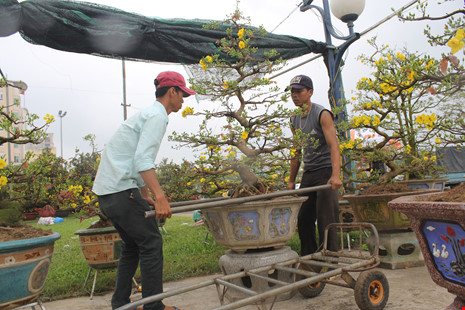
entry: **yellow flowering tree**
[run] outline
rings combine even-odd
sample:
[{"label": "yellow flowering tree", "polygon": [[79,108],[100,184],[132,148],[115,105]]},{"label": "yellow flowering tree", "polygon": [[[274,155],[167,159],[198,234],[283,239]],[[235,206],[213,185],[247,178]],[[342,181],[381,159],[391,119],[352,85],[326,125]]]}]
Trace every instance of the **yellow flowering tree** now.
[{"label": "yellow flowering tree", "polygon": [[[14,112],[14,106],[19,104],[15,102],[11,105],[8,103],[0,107],[0,127],[3,133],[0,137],[0,145],[7,143],[17,144],[38,143],[42,142],[46,135],[46,131],[50,125],[54,120],[54,116],[47,114],[41,122],[38,115],[30,113],[26,111],[20,115],[21,113]],[[0,224],[14,225],[19,221],[24,205],[17,199],[15,194],[12,189],[16,184],[24,183],[27,180],[25,171],[32,157],[31,154],[26,154],[23,162],[12,165],[7,165],[7,159],[4,155],[0,159],[0,220]],[[8,87],[11,88],[18,88],[18,85],[7,80],[0,70],[0,88]]]},{"label": "yellow flowering tree", "polygon": [[182,112],[185,117],[204,117],[197,133],[174,133],[170,138],[184,146],[189,145],[202,151],[196,162],[197,173],[204,178],[199,179],[203,186],[224,194],[227,188],[234,188],[240,180],[242,186],[235,192],[239,195],[246,193],[251,194],[267,192],[270,185],[283,188],[288,168],[282,167],[287,165],[292,144],[290,131],[286,132],[291,113],[281,103],[289,98],[285,91],[281,90],[268,77],[286,64],[273,49],[260,54],[254,46],[254,40],[267,33],[264,29],[251,27],[245,23],[241,12],[237,11],[221,24],[213,23],[207,27],[223,27],[227,24],[226,37],[216,44],[220,53],[203,57],[199,62],[202,72],[190,80],[192,86],[202,98],[206,97],[216,105],[212,110],[188,107]]},{"label": "yellow flowering tree", "polygon": [[[448,131],[454,128],[443,111],[453,101],[450,80],[430,78],[440,73],[442,66],[441,61],[426,55],[404,51],[400,52],[389,48],[389,46],[378,46],[375,39],[369,41],[375,50],[370,56],[362,55],[359,60],[373,69],[372,74],[358,81],[357,90],[348,107],[352,108],[348,121],[340,125],[343,130],[351,131],[351,139],[340,143],[342,154],[357,164],[355,177],[347,171],[350,176],[346,181],[388,183],[401,174],[405,179],[435,176],[438,172],[435,155],[438,148],[443,146]],[[386,171],[377,167],[377,163],[385,165]]]}]

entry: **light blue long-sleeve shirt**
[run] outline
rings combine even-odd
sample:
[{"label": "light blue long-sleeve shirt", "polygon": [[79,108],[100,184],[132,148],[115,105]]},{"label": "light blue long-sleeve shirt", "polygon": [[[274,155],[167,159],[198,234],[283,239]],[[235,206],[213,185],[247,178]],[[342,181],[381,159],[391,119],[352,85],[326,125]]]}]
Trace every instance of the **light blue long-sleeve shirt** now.
[{"label": "light blue long-sleeve shirt", "polygon": [[119,128],[107,144],[103,152],[101,160],[93,187],[93,192],[98,195],[104,195],[118,192],[133,188],[141,187],[146,185],[141,176],[140,172],[149,170],[155,168],[155,160],[169,120],[168,115],[164,106],[160,102],[156,101],[153,105],[139,112],[124,122]]}]

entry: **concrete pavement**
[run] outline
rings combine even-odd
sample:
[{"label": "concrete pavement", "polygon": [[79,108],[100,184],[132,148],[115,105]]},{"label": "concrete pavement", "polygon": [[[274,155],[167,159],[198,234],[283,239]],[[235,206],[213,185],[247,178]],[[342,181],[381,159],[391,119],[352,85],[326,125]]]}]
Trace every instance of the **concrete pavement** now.
[{"label": "concrete pavement", "polygon": [[[443,288],[438,286],[432,281],[425,266],[396,270],[380,269],[387,277],[390,289],[390,296],[385,310],[411,310],[444,309],[452,302],[455,296],[449,293]],[[332,285],[327,285],[318,297],[310,299],[305,299],[298,293],[291,299],[277,303],[273,309],[279,310],[302,309],[335,310],[357,310],[358,308],[355,302],[354,290]],[[164,304],[173,305],[188,310],[202,310],[211,309],[220,306],[215,286],[211,286],[165,299]],[[111,292],[95,296],[92,301],[88,296],[43,303],[47,310],[61,310],[65,309],[80,310],[96,309],[105,310],[111,310],[110,304]],[[212,275],[210,276],[191,278],[180,281],[165,283],[163,288],[167,291],[221,276],[222,275]],[[249,310],[257,309],[256,305],[240,308]],[[137,293],[134,298],[140,298]]]}]

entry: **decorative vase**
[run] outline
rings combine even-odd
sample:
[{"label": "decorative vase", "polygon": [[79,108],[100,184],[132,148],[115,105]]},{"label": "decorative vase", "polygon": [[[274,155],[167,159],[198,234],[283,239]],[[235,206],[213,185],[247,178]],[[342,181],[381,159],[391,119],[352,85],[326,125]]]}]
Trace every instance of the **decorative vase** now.
[{"label": "decorative vase", "polygon": [[308,197],[292,197],[279,199],[242,203],[233,206],[212,208],[202,211],[205,222],[215,241],[215,242],[236,252],[243,253],[248,249],[271,248],[278,249],[282,247],[293,237],[296,230],[297,215],[303,202]]},{"label": "decorative vase", "polygon": [[6,310],[11,309],[34,302],[39,296],[43,289],[48,273],[54,248],[54,242],[62,236],[58,233],[54,232],[53,234],[36,238],[10,241],[4,242],[0,242],[0,292],[0,309]]},{"label": "decorative vase", "polygon": [[408,196],[406,197],[401,197],[389,203],[389,207],[398,212],[404,213],[410,220],[411,227],[414,231],[417,238],[424,257],[427,268],[433,281],[440,286],[447,288],[449,292],[458,296],[455,300],[447,309],[454,309],[461,310],[465,305],[465,208],[465,202],[440,202],[422,201],[420,196]]},{"label": "decorative vase", "polygon": [[97,269],[113,268],[117,266],[121,253],[121,243],[122,241],[118,233],[112,225],[111,227],[99,228],[94,228],[80,229],[74,233],[79,236],[82,251],[85,258],[90,267]]}]

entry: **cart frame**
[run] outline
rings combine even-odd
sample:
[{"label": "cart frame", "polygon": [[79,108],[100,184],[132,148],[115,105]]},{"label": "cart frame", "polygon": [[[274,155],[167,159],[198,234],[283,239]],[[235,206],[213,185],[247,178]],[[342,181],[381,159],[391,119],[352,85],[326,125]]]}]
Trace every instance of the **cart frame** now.
[{"label": "cart frame", "polygon": [[[363,284],[359,285],[349,272],[365,272],[379,266],[379,255],[378,233],[374,225],[367,223],[339,223],[328,225],[325,231],[325,239],[323,249],[319,252],[305,256],[271,265],[222,276],[198,283],[144,298],[121,307],[116,310],[125,310],[134,309],[138,306],[199,289],[215,284],[218,295],[220,306],[212,309],[219,310],[236,309],[247,305],[256,304],[259,309],[266,310],[272,309],[279,294],[302,289],[320,283],[330,284],[354,289],[357,303],[360,308],[360,303],[371,294],[377,294],[377,289],[381,290],[381,299],[376,296],[373,300],[376,304],[376,309],[382,309],[387,301],[389,289],[385,277],[381,274],[384,279],[376,280],[376,284],[382,282],[381,288]],[[228,281],[249,276],[272,283],[278,287],[262,292],[257,292],[234,284]],[[340,234],[341,242],[341,250],[336,252],[327,250],[327,238],[329,229],[337,229]],[[297,279],[291,283],[281,281],[265,276],[274,270],[292,273]],[[225,295],[229,289],[236,290],[251,296],[226,304]],[[375,241],[371,252],[363,251],[362,244],[363,234],[370,231]],[[359,244],[355,248],[351,248],[349,232],[359,231]],[[320,273],[310,271],[312,267],[322,268]],[[343,246],[346,238],[348,247]],[[269,298],[275,298],[270,304]],[[366,277],[362,277],[364,282]]]}]

